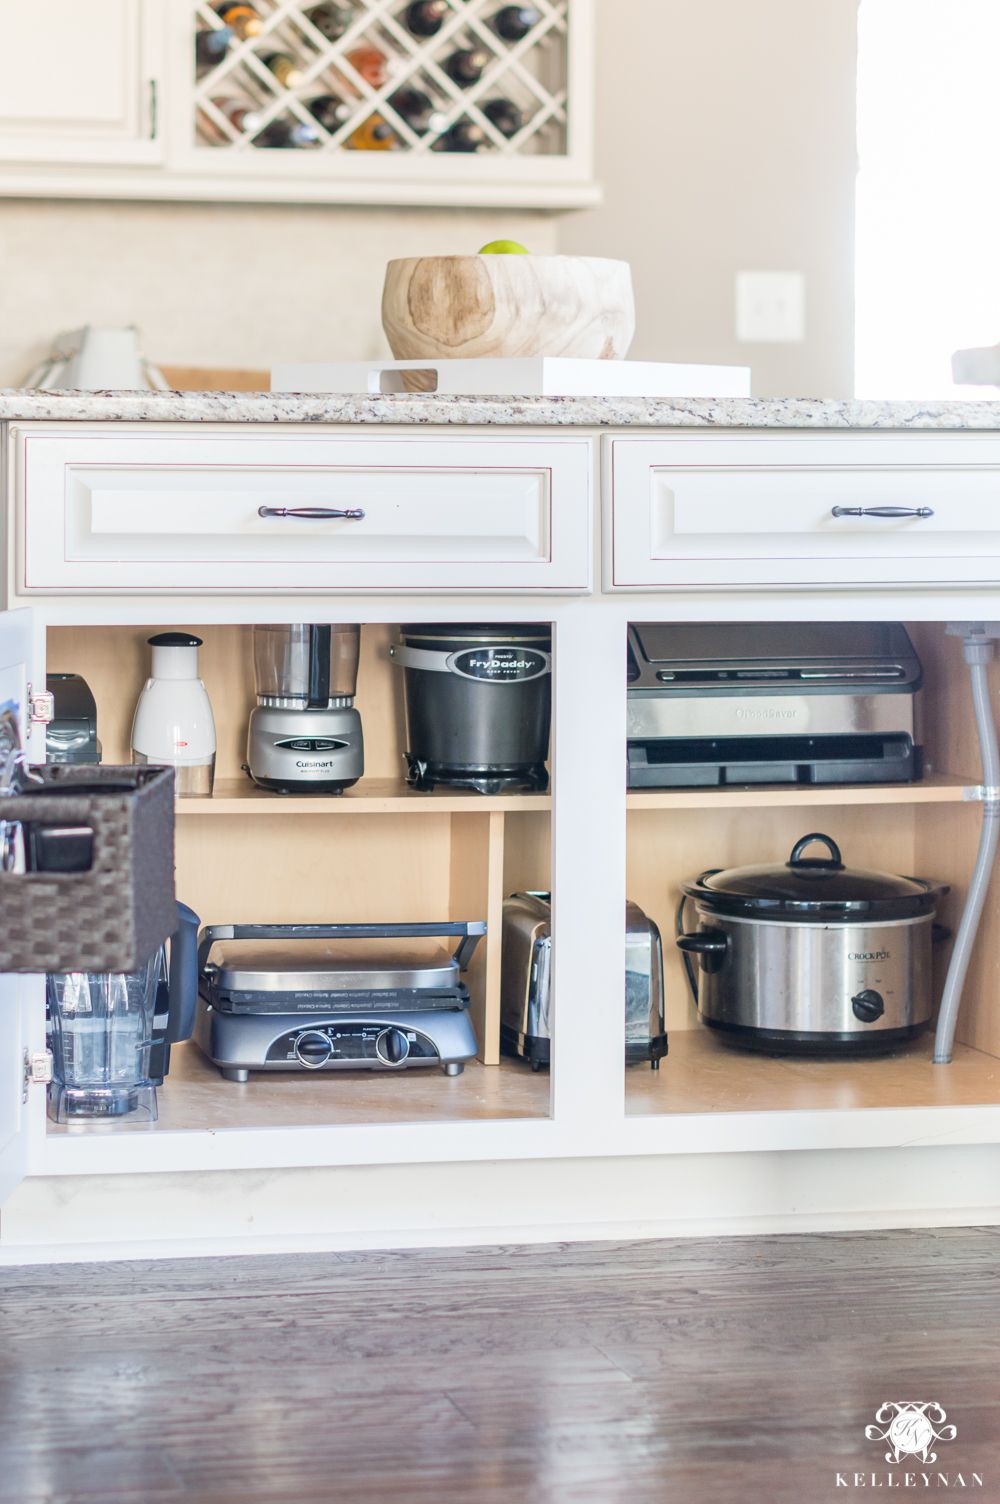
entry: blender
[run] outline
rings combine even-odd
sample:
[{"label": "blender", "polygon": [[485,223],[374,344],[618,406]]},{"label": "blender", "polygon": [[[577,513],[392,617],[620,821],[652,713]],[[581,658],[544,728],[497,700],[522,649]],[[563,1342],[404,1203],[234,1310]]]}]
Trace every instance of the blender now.
[{"label": "blender", "polygon": [[185,905],[177,903],[177,928],[170,942],[169,960],[161,945],[138,971],[128,972],[66,972],[49,974],[46,980],[49,1041],[53,1058],[53,1077],[48,1100],[48,1116],[60,1123],[81,1119],[115,1121],[125,1118],[155,1122],[157,1115],[156,1090],[169,1066],[169,1045],[191,1037],[197,1008],[197,948],[198,916]]},{"label": "blender", "polygon": [[249,720],[246,771],[258,786],[278,793],[337,794],[357,782],[364,772],[362,724],[354,704],[360,647],[359,625],[282,624],[253,626],[253,646],[257,702]]}]

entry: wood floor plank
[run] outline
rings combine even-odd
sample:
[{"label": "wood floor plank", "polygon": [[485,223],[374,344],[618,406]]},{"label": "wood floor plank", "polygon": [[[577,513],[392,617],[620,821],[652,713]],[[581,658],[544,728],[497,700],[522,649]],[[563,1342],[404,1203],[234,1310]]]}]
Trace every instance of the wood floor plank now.
[{"label": "wood floor plank", "polygon": [[863,1436],[877,1406],[888,1398],[938,1399],[960,1431],[940,1463],[987,1475],[975,1498],[1000,1501],[1000,1229],[444,1250],[53,1267],[0,1271],[0,1504],[360,1504],[735,1504],[819,1504],[849,1496],[835,1486],[836,1472],[886,1470],[881,1450]]}]

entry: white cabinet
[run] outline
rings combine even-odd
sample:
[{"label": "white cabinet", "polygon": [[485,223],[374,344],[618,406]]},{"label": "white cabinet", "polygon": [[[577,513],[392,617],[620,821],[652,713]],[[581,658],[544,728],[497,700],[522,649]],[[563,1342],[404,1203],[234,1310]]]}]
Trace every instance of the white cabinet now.
[{"label": "white cabinet", "polygon": [[[42,1043],[36,1037],[43,1027],[39,980],[31,977],[0,975],[0,1204],[27,1173],[32,1120],[42,1129],[43,1087],[31,1089],[26,1085],[25,1068],[31,1051]],[[23,744],[29,719],[27,704],[33,652],[32,611],[24,609],[0,613],[0,764],[16,737]]]},{"label": "white cabinet", "polygon": [[334,590],[341,592],[587,592],[591,586],[591,440],[574,436],[490,440],[460,436],[322,437],[289,432],[276,436],[53,430],[25,428],[16,436],[20,590],[25,594],[199,593]]},{"label": "white cabinet", "polygon": [[733,587],[799,588],[994,583],[1000,579],[1000,438],[994,435],[881,434],[840,436],[786,432],[780,435],[686,436],[609,439],[605,491],[608,521],[604,579],[607,589],[645,590]]},{"label": "white cabinet", "polygon": [[[198,0],[0,0],[0,37],[4,43],[0,89],[0,195],[394,204],[511,205],[549,210],[595,203],[592,132],[593,0],[546,0],[527,36],[506,42],[494,26],[495,0],[461,0],[432,39],[418,39],[405,25],[403,7],[381,0],[351,6],[348,30],[331,42],[310,23],[308,0],[255,0],[260,33],[242,40],[235,36],[207,72],[195,63],[195,34],[212,29],[213,7]],[[472,48],[483,56],[481,76],[472,84],[457,84],[448,71],[453,52]],[[309,101],[334,91],[343,115],[318,126]],[[401,101],[413,87],[429,102],[424,116],[408,116]],[[264,60],[272,53],[292,55],[292,75],[279,79]],[[278,149],[289,127],[305,133],[303,149]],[[448,146],[455,128],[476,138],[477,150]],[[493,124],[497,104],[513,113],[514,126]]]},{"label": "white cabinet", "polygon": [[0,31],[3,53],[0,93],[0,163],[135,164],[155,162],[160,154],[158,123],[159,62],[163,44],[157,30],[161,11],[155,0],[0,0]]}]

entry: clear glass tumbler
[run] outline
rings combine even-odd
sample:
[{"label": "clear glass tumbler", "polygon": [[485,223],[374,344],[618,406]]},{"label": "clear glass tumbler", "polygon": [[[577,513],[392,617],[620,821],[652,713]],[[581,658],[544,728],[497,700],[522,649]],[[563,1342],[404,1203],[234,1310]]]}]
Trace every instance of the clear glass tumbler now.
[{"label": "clear glass tumbler", "polygon": [[48,1100],[49,1116],[60,1123],[80,1118],[113,1120],[134,1114],[151,1121],[157,1117],[156,1091],[148,1076],[155,1003],[162,956],[158,950],[143,968],[133,973],[58,973],[47,976],[50,1040],[53,1056],[53,1077]]}]

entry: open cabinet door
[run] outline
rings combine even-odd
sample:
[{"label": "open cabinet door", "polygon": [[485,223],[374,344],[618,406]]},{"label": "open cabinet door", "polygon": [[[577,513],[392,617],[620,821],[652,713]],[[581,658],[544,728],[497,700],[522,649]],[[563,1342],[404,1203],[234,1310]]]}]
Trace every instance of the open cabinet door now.
[{"label": "open cabinet door", "polygon": [[[39,1024],[39,979],[31,976],[0,975],[0,1205],[4,1202],[26,1173],[28,1157],[29,1104],[25,1102],[25,1057],[31,1045],[32,1007],[36,1029]],[[24,609],[0,613],[0,751],[5,752],[13,742],[26,747],[30,725],[28,694],[33,653],[32,611]],[[4,918],[0,908],[0,925]]]}]

